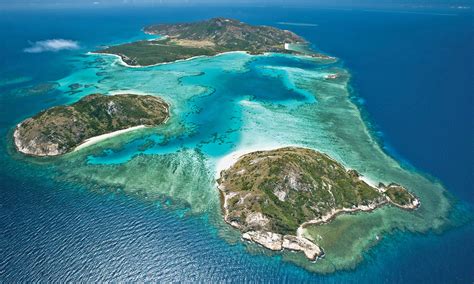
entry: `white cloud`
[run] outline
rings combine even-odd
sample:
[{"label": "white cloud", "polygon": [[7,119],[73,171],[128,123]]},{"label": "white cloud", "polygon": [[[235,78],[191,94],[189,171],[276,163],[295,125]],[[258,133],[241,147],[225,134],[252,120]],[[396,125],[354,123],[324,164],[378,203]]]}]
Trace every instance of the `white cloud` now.
[{"label": "white cloud", "polygon": [[32,45],[29,47],[24,49],[24,52],[31,53],[38,53],[50,51],[53,52],[57,52],[63,50],[71,50],[78,49],[80,44],[76,41],[61,39],[49,39],[51,40],[38,41],[34,43],[29,43]]}]

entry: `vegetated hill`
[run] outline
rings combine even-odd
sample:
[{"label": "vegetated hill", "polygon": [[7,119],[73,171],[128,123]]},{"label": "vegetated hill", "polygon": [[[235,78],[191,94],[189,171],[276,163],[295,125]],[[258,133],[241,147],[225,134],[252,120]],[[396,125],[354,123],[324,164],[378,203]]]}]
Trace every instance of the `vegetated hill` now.
[{"label": "vegetated hill", "polygon": [[77,146],[89,138],[100,135],[140,125],[157,125],[165,122],[169,118],[168,104],[158,97],[147,95],[124,94],[109,96],[98,94],[93,94],[85,97],[70,106],[57,106],[41,112],[17,125],[14,135],[14,141],[17,148],[22,153],[39,156],[53,156],[63,154],[73,150]]},{"label": "vegetated hill", "polygon": [[222,171],[218,182],[225,201],[225,217],[227,222],[244,231],[268,231],[280,234],[295,234],[299,226],[308,221],[327,222],[339,212],[369,211],[388,203],[407,209],[415,209],[418,205],[418,200],[404,188],[395,184],[387,186],[380,183],[379,187],[374,187],[361,180],[358,173],[353,170],[347,170],[339,163],[322,153],[309,149],[293,147],[288,147],[269,151],[258,151],[244,155],[229,169]]},{"label": "vegetated hill", "polygon": [[268,26],[253,26],[233,19],[219,18],[215,18],[207,20],[193,23],[169,24],[162,24],[145,27],[145,31],[152,34],[165,35],[175,39],[201,41],[207,41],[224,50],[242,50],[259,53],[259,52],[284,50],[284,43],[305,43],[304,39],[288,30],[283,30]]},{"label": "vegetated hill", "polygon": [[159,35],[164,37],[156,40],[144,40],[110,47],[96,52],[101,53],[119,55],[126,64],[134,66],[145,66],[185,59],[197,56],[211,56],[219,53],[233,51],[245,51],[252,54],[260,54],[266,52],[293,52],[285,49],[285,43],[305,43],[304,39],[289,31],[267,26],[254,26],[232,19],[214,18],[208,20],[190,23],[164,24],[152,25],[144,28],[146,33]]}]

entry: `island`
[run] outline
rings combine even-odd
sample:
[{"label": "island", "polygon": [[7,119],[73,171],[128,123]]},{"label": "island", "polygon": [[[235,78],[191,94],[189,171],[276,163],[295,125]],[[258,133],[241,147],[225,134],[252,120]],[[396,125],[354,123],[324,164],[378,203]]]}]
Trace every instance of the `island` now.
[{"label": "island", "polygon": [[107,47],[94,53],[111,54],[120,57],[124,63],[130,66],[146,66],[188,59],[199,56],[211,56],[226,52],[239,51],[244,51],[251,54],[262,54],[268,52],[290,53],[294,54],[299,52],[286,48],[291,44],[307,44],[304,39],[290,31],[267,26],[253,26],[234,19],[220,18],[212,18],[212,19],[191,23],[165,24],[152,25],[144,28],[146,34],[158,35],[162,37],[154,40],[144,40]]},{"label": "island", "polygon": [[57,106],[43,111],[32,117],[25,120],[17,125],[13,135],[16,149],[25,154],[36,156],[56,156],[70,152],[85,143],[90,144],[94,139],[98,140],[144,126],[153,126],[165,123],[169,117],[169,105],[159,97],[149,95],[121,94],[114,95],[92,94],[82,98],[74,104],[66,106]]},{"label": "island", "polygon": [[309,260],[314,260],[323,255],[323,249],[316,244],[315,240],[310,240],[304,236],[304,228],[309,225],[315,225],[329,222],[339,214],[361,211],[370,211],[387,204],[407,210],[416,209],[420,203],[418,199],[401,186],[396,184],[385,185],[381,183],[377,186],[370,185],[354,170],[347,170],[339,163],[325,154],[309,149],[297,147],[287,147],[274,150],[253,152],[243,155],[230,168],[222,170],[217,181],[221,196],[222,207],[225,221],[242,232],[242,238],[259,244],[268,249],[279,251],[283,249],[303,252]]}]

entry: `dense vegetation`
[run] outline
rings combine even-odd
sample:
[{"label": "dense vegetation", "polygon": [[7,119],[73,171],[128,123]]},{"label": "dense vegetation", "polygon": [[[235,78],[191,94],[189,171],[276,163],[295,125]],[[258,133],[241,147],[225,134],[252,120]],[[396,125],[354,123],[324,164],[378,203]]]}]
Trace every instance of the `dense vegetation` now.
[{"label": "dense vegetation", "polygon": [[[401,203],[396,205],[410,205],[415,198],[402,187],[393,185],[389,186],[389,201],[383,190],[369,185],[360,179],[358,173],[352,170],[347,171],[343,166],[326,155],[309,149],[289,147],[270,151],[258,151],[243,156],[229,169],[222,172],[218,182],[223,193],[232,197],[227,200],[228,221],[237,223],[243,230],[270,231],[282,234],[294,234],[296,230],[302,223],[319,218],[338,209],[352,209],[362,206],[374,208],[390,201]],[[259,212],[270,221],[253,222],[249,216]]]},{"label": "dense vegetation", "polygon": [[70,106],[57,106],[41,112],[18,125],[15,134],[15,143],[20,151],[29,154],[44,156],[49,155],[59,155],[70,151],[88,138],[139,125],[157,125],[163,123],[168,117],[168,105],[159,97],[127,94],[109,96],[98,94],[94,94],[85,97]]},{"label": "dense vegetation", "polygon": [[98,52],[103,53],[115,54],[121,56],[122,60],[129,65],[136,66],[136,65],[145,66],[152,65],[157,63],[170,62],[202,55],[211,56],[217,54],[219,51],[207,48],[201,48],[182,46],[171,43],[169,39],[165,39],[159,40],[148,41],[144,40],[111,47]]},{"label": "dense vegetation", "polygon": [[204,55],[208,56],[223,52],[234,51],[246,51],[253,54],[257,54],[265,52],[286,52],[284,45],[286,43],[300,43],[305,42],[304,39],[289,31],[277,29],[272,27],[264,26],[252,26],[233,19],[217,18],[193,23],[169,24],[162,24],[149,26],[145,28],[145,32],[165,36],[163,39],[148,41],[141,41],[110,47],[97,52],[119,55],[128,65],[149,65]]},{"label": "dense vegetation", "polygon": [[384,192],[389,199],[398,206],[404,207],[405,206],[410,206],[414,202],[416,198],[408,192],[401,187],[396,185],[390,185]]}]

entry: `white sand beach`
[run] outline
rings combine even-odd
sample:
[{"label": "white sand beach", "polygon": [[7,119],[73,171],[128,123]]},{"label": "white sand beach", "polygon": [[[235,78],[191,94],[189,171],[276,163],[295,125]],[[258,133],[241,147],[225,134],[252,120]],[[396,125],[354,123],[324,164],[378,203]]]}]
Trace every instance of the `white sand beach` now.
[{"label": "white sand beach", "polygon": [[140,126],[136,126],[120,130],[105,134],[89,138],[75,148],[74,151],[77,151],[84,148],[107,139],[113,137],[129,132],[146,127],[145,125],[138,125]]},{"label": "white sand beach", "polygon": [[215,175],[216,179],[219,178],[221,172],[229,168],[236,162],[240,159],[239,158],[246,154],[257,151],[265,151],[274,150],[280,148],[293,146],[294,147],[299,147],[296,145],[290,145],[270,144],[266,144],[262,145],[256,145],[247,147],[243,147],[219,159],[216,164],[216,170]]},{"label": "white sand beach", "polygon": [[144,68],[157,66],[171,64],[179,62],[187,61],[200,58],[209,58],[227,54],[234,53],[242,53],[249,54],[245,51],[227,51],[229,52],[224,52],[220,53],[210,56],[204,55],[194,56],[189,58],[183,59],[179,59],[174,61],[158,63],[155,64],[142,66],[143,65],[130,65],[125,62],[121,56],[115,54],[107,53],[88,52],[87,54],[90,55],[101,55],[112,56],[117,58],[120,65],[130,68]]}]

